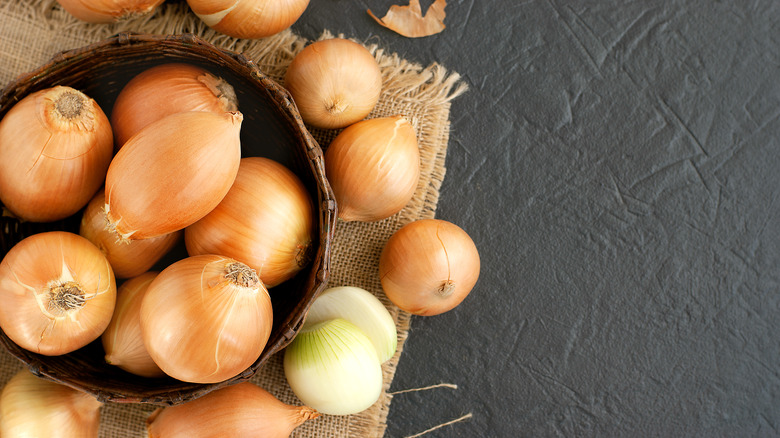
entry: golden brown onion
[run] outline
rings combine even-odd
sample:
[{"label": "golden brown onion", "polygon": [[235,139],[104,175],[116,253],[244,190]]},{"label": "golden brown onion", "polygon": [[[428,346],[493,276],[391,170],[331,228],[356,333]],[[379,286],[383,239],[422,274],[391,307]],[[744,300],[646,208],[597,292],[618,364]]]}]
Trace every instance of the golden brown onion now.
[{"label": "golden brown onion", "polygon": [[198,383],[215,383],[231,378],[248,368],[260,355],[270,336],[273,315],[270,296],[255,272],[247,266],[230,258],[217,255],[202,255],[185,258],[169,266],[150,284],[142,303],[141,312],[141,326],[144,343],[154,361],[167,375],[183,381]]},{"label": "golden brown onion", "polygon": [[422,219],[407,224],[392,235],[381,252],[379,263],[379,273],[382,286],[387,297],[400,308],[411,313],[425,316],[436,315],[450,310],[460,304],[470,292],[478,279],[480,268],[480,259],[477,249],[469,235],[457,225],[438,219]]},{"label": "golden brown onion", "polygon": [[236,176],[241,158],[240,129],[243,116],[239,111],[219,114],[208,112],[183,112],[167,116],[143,128],[122,147],[109,166],[106,179],[106,215],[110,225],[124,239],[144,239],[174,232],[194,223],[216,207],[228,191]]},{"label": "golden brown onion", "polygon": [[98,437],[100,417],[100,408],[103,404],[88,394],[55,382],[37,377],[27,370],[22,370],[13,376],[3,389],[0,398],[0,434],[4,437],[31,437],[64,438],[80,437],[85,438]]},{"label": "golden brown onion", "polygon": [[309,0],[186,0],[194,13],[208,26],[224,34],[237,38],[252,39],[270,36],[289,28],[303,13],[309,4]]},{"label": "golden brown onion", "polygon": [[89,240],[103,252],[111,265],[117,278],[123,279],[135,277],[147,271],[176,245],[181,239],[184,231],[177,231],[160,236],[140,240],[122,241],[119,235],[113,230],[106,226],[108,222],[104,210],[105,200],[104,191],[100,190],[96,196],[90,201],[83,213],[79,234]]},{"label": "golden brown onion", "polygon": [[87,203],[103,183],[113,153],[111,129],[107,118],[96,102],[77,90],[63,85],[31,93],[14,105],[0,122],[0,200],[12,213],[25,220],[39,222],[55,221],[74,214]]},{"label": "golden brown onion", "polygon": [[20,347],[44,355],[60,355],[74,351],[97,339],[109,324],[116,300],[116,287],[113,272],[104,255],[86,239],[76,234],[58,231],[31,235],[12,247],[0,264],[0,328]]},{"label": "golden brown onion", "polygon": [[147,377],[160,377],[165,375],[152,359],[143,342],[140,324],[140,314],[141,304],[149,285],[157,276],[159,272],[149,271],[139,276],[129,279],[120,286],[117,292],[117,301],[112,319],[101,337],[101,341],[104,349],[106,362],[136,375]]},{"label": "golden brown onion", "polygon": [[326,150],[324,158],[327,178],[333,189],[337,203],[339,219],[346,221],[374,221],[386,218],[398,212],[407,205],[414,195],[420,175],[420,156],[414,128],[408,120],[400,116],[364,120],[354,124],[343,130],[331,143]]},{"label": "golden brown onion", "polygon": [[344,128],[366,117],[376,105],[381,94],[382,78],[380,69],[373,55],[363,46],[355,42],[341,38],[333,38],[314,42],[297,54],[289,66],[285,76],[285,86],[291,94],[305,122],[315,127],[329,129]]},{"label": "golden brown onion", "polygon": [[150,438],[178,438],[239,437],[288,438],[294,429],[306,421],[319,417],[318,413],[309,407],[288,405],[280,401],[267,391],[252,383],[244,382],[213,391],[195,400],[179,405],[159,409],[153,412],[147,420],[147,430]]},{"label": "golden brown onion", "polygon": [[189,255],[210,254],[220,254],[242,261],[257,271],[260,278],[267,287],[272,287],[291,278],[309,262],[314,226],[314,210],[309,194],[301,181],[295,174],[279,163],[266,158],[256,157],[242,158],[236,179],[231,189],[219,205],[201,220],[185,229],[185,242]]},{"label": "golden brown onion", "polygon": [[224,80],[213,75],[204,69],[193,65],[180,63],[169,63],[150,68],[137,75],[126,84],[118,95],[111,114],[111,125],[113,130],[115,146],[118,149],[133,135],[148,124],[171,114],[188,111],[209,111],[219,113],[238,110],[236,94],[232,86]]}]

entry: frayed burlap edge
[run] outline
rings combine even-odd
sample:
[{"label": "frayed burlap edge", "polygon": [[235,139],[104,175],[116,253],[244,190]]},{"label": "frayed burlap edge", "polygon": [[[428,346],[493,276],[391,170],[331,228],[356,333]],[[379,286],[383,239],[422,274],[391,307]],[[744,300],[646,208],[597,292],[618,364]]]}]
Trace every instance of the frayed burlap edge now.
[{"label": "frayed burlap edge", "polygon": [[[450,101],[466,91],[466,85],[457,74],[436,63],[426,66],[407,61],[397,54],[387,52],[380,44],[351,38],[366,47],[376,58],[383,74],[383,95],[369,118],[402,114],[411,120],[417,132],[421,155],[421,179],[414,197],[404,210],[388,219],[372,223],[338,223],[332,256],[330,286],[349,285],[361,287],[372,292],[387,306],[396,322],[398,333],[398,349],[395,355],[383,365],[384,389],[376,404],[362,413],[350,416],[324,416],[304,424],[293,432],[293,437],[382,437],[393,395],[388,393],[410,329],[411,315],[392,305],[383,294],[377,273],[379,255],[386,240],[401,226],[418,219],[434,217],[445,172],[445,161],[450,130],[449,117]],[[124,31],[158,34],[193,33],[219,47],[243,54],[254,61],[262,71],[283,84],[284,73],[294,57],[309,42],[288,30],[262,40],[245,40],[228,37],[208,28],[188,8],[185,2],[166,3],[151,15],[108,25],[97,25],[80,22],[61,9],[55,0],[16,0],[0,4],[0,86],[45,62],[58,52],[85,45]],[[112,404],[102,407],[100,437],[145,437],[144,420],[154,408],[149,406]],[[253,381],[267,389],[286,403],[300,404],[285,382],[280,353],[263,367]],[[23,366],[4,351],[0,356],[0,383],[4,383]],[[313,135],[325,149],[338,132],[311,129]],[[324,31],[318,39],[334,37],[329,31]]]}]

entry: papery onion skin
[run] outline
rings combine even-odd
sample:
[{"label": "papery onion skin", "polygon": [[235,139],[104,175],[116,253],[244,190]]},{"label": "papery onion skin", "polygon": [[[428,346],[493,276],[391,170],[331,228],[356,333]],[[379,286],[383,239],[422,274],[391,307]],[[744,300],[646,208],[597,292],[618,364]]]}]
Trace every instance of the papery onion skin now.
[{"label": "papery onion skin", "polygon": [[329,145],[324,155],[327,180],[331,185],[337,202],[339,219],[346,221],[375,221],[384,219],[397,213],[405,207],[414,196],[420,176],[420,155],[415,131],[411,123],[401,115],[363,120],[344,129]]},{"label": "papery onion skin", "polygon": [[150,285],[141,305],[141,326],[144,342],[151,357],[167,375],[183,381],[197,383],[216,383],[236,376],[257,360],[270,337],[273,315],[270,296],[255,272],[243,264],[227,257],[216,255],[201,255],[186,258],[174,263],[162,271]]},{"label": "papery onion skin", "polygon": [[106,214],[110,224],[123,239],[144,239],[178,231],[200,219],[217,206],[233,184],[241,160],[240,130],[243,116],[239,111],[217,114],[209,112],[183,112],[170,115],[145,127],[124,144],[112,161],[106,176]]},{"label": "papery onion skin", "polygon": [[40,222],[56,221],[74,214],[86,204],[101,186],[113,154],[112,135],[108,119],[96,102],[79,91],[66,86],[57,86],[29,94],[13,106],[0,121],[0,201],[15,215],[27,221]]},{"label": "papery onion skin", "polygon": [[341,38],[332,38],[312,43],[295,56],[285,75],[285,86],[292,96],[305,123],[318,128],[333,129],[346,127],[366,117],[375,107],[381,95],[382,87],[382,73],[373,55],[363,46],[353,41]]},{"label": "papery onion skin", "polygon": [[85,438],[98,437],[99,429],[101,403],[91,395],[52,381],[37,377],[26,369],[18,372],[5,384],[0,397],[0,436],[7,437]]},{"label": "papery onion skin", "polygon": [[85,208],[80,225],[79,234],[86,238],[102,251],[111,265],[117,278],[124,279],[135,277],[148,271],[182,239],[184,231],[177,231],[164,235],[141,240],[121,241],[121,237],[113,230],[108,227],[104,209],[105,201],[104,191],[100,190]]},{"label": "papery onion skin", "polygon": [[256,270],[266,287],[273,287],[291,278],[310,262],[314,227],[314,208],[309,194],[302,182],[294,173],[276,161],[261,157],[242,158],[237,176],[231,189],[219,205],[201,220],[185,229],[185,242],[189,255],[219,254],[239,260]]},{"label": "papery onion skin", "polygon": [[135,375],[152,378],[165,376],[164,372],[155,363],[149,354],[144,344],[141,332],[140,319],[140,311],[143,298],[150,284],[159,274],[155,271],[150,271],[125,281],[119,288],[117,294],[117,301],[114,313],[108,326],[101,336],[101,342],[106,353],[105,361]]},{"label": "papery onion skin", "polygon": [[57,0],[60,5],[69,13],[80,20],[91,23],[109,23],[141,16],[149,14],[157,8],[165,0]]},{"label": "papery onion skin", "polygon": [[324,414],[337,415],[349,415],[361,412],[373,405],[381,394],[383,380],[381,365],[377,358],[377,354],[371,341],[357,326],[341,318],[336,318],[312,325],[301,330],[290,345],[286,347],[283,362],[286,379],[292,390],[303,403]]},{"label": "papery onion skin", "polygon": [[262,388],[250,382],[244,382],[218,389],[192,401],[154,411],[147,420],[147,429],[149,438],[206,438],[239,437],[288,438],[293,430],[306,421],[319,417],[319,413],[308,407],[287,405]]},{"label": "papery onion skin", "polygon": [[309,0],[186,0],[192,10],[202,21],[215,30],[229,36],[236,38],[249,39],[264,38],[278,33],[288,28],[298,20],[309,4]]},{"label": "papery onion skin", "polygon": [[116,286],[112,269],[103,254],[85,238],[69,232],[52,231],[31,235],[12,247],[0,264],[0,328],[20,347],[44,355],[59,355],[72,352],[98,338],[108,325],[115,305],[116,295]]},{"label": "papery onion skin", "polygon": [[224,80],[195,65],[180,63],[168,63],[149,68],[132,78],[121,90],[112,109],[111,120],[116,150],[120,148],[125,142],[142,128],[155,121],[174,113],[190,111],[207,111],[221,113],[239,110],[234,88]]},{"label": "papery onion skin", "polygon": [[417,315],[426,316],[437,315],[448,311],[459,305],[472,290],[478,279],[480,268],[480,259],[478,251],[472,239],[463,229],[450,222],[438,219],[422,219],[407,224],[392,235],[388,240],[380,255],[379,266],[380,280],[385,293],[390,300],[401,309]]}]

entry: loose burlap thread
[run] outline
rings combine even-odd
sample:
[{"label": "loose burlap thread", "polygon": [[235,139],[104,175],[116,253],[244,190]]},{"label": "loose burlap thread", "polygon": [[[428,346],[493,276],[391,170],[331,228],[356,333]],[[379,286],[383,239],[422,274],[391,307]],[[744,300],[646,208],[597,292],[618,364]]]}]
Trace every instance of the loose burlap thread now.
[{"label": "loose burlap thread", "polygon": [[[445,161],[450,130],[449,117],[450,102],[467,89],[458,74],[434,63],[426,67],[408,61],[396,54],[385,52],[379,44],[356,40],[368,48],[378,61],[383,75],[383,95],[369,118],[402,114],[411,120],[417,132],[421,158],[421,176],[414,198],[401,212],[385,220],[371,223],[339,222],[335,231],[328,287],[346,285],[361,287],[375,294],[391,312],[398,328],[398,351],[384,366],[384,388],[379,400],[363,413],[347,416],[324,415],[301,426],[293,432],[292,437],[380,437],[384,435],[392,396],[388,391],[410,329],[410,315],[394,306],[383,294],[378,275],[378,259],[385,242],[401,226],[418,219],[434,217],[440,188],[445,172]],[[45,63],[58,52],[87,45],[123,31],[157,34],[193,33],[219,47],[243,54],[254,61],[263,72],[283,84],[284,72],[293,58],[309,42],[288,30],[272,37],[259,40],[247,40],[231,38],[209,29],[190,11],[185,2],[171,2],[164,4],[152,15],[109,25],[97,25],[80,22],[61,9],[54,0],[15,0],[0,3],[0,85],[5,85],[17,76]],[[107,404],[101,408],[100,437],[146,437],[145,420],[156,406],[138,404]],[[276,354],[252,380],[287,404],[301,405],[286,383],[282,366],[282,354]],[[0,384],[4,385],[15,373],[24,368],[23,364],[3,350],[0,354]],[[311,129],[312,134],[325,150],[337,131]],[[326,29],[320,38],[333,37]]]}]

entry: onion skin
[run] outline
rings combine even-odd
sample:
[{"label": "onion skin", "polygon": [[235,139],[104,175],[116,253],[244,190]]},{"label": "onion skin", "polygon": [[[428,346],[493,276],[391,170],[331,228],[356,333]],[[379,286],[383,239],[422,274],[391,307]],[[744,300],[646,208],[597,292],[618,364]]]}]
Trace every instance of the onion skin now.
[{"label": "onion skin", "polygon": [[78,19],[90,23],[110,23],[135,17],[149,14],[157,8],[165,0],[56,0],[65,10]]},{"label": "onion skin", "polygon": [[[234,377],[255,362],[262,352],[270,336],[273,315],[270,297],[258,277],[244,265],[227,257],[216,255],[202,255],[185,258],[165,268],[149,286],[141,306],[141,329],[144,342],[151,357],[167,375],[183,381],[197,383],[215,383]],[[230,267],[242,268],[237,281],[247,281],[243,286],[228,277]]]},{"label": "onion skin", "polygon": [[309,0],[186,0],[192,10],[202,21],[215,30],[235,38],[252,39],[267,37],[278,33],[288,28],[299,19],[309,4]]},{"label": "onion skin", "polygon": [[412,198],[416,190],[420,174],[420,157],[415,130],[409,121],[401,116],[394,116],[364,120],[347,127],[329,145],[324,155],[326,176],[334,192],[339,211],[338,216],[342,221],[375,221],[384,219],[398,212],[405,207]]},{"label": "onion skin", "polygon": [[[15,215],[24,220],[36,222],[47,222],[59,220],[74,214],[89,201],[102,184],[113,153],[112,138],[111,129],[107,118],[96,102],[77,90],[67,87],[57,86],[30,94],[15,104],[0,121],[0,201]],[[66,102],[70,96],[75,106],[64,108],[57,103]]]},{"label": "onion skin", "polygon": [[42,437],[53,438],[92,437],[97,438],[99,432],[100,408],[103,404],[91,395],[54,382],[37,377],[27,370],[22,370],[13,376],[4,387],[0,399],[0,434],[4,437]]},{"label": "onion skin", "polygon": [[[97,339],[109,324],[116,300],[116,286],[112,269],[103,254],[85,238],[69,232],[54,231],[31,235],[12,247],[0,264],[0,300],[3,304],[0,308],[0,327],[16,344],[30,351],[45,355],[60,355],[74,351]],[[70,287],[52,287],[59,284]],[[80,289],[77,293],[74,286]]]},{"label": "onion skin", "polygon": [[236,179],[229,192],[218,206],[202,219],[185,229],[185,242],[189,255],[220,254],[239,260],[256,270],[266,287],[273,287],[291,278],[309,262],[314,229],[314,207],[305,186],[295,174],[279,163],[266,158],[256,157],[242,158]]},{"label": "onion skin", "polygon": [[169,63],[149,68],[131,79],[121,90],[112,109],[111,124],[113,130],[115,146],[117,150],[133,135],[147,125],[168,115],[180,112],[193,111],[206,111],[220,113],[238,110],[237,98],[231,85],[200,67],[182,63]]},{"label": "onion skin", "polygon": [[474,287],[479,276],[480,260],[477,249],[469,235],[457,225],[438,219],[421,219],[406,225],[393,234],[388,240],[380,255],[379,266],[380,281],[387,297],[397,306],[403,310],[417,315],[428,316],[440,314],[452,309],[461,303]]},{"label": "onion skin", "polygon": [[107,220],[104,210],[105,199],[104,191],[100,190],[96,196],[89,203],[83,213],[79,234],[86,238],[102,251],[111,265],[117,278],[124,279],[136,277],[146,272],[178,243],[182,239],[183,231],[178,231],[160,236],[139,240],[134,240],[123,242],[118,234],[106,226]]},{"label": "onion skin", "polygon": [[292,96],[304,121],[314,127],[328,129],[344,128],[368,116],[379,100],[382,89],[382,74],[374,57],[366,48],[355,42],[340,37],[313,42],[294,57],[285,75],[285,86]]},{"label": "onion skin", "polygon": [[206,438],[239,437],[288,438],[293,430],[306,421],[316,418],[320,415],[311,408],[304,406],[299,407],[288,405],[280,401],[267,391],[249,382],[244,382],[216,390],[187,403],[159,409],[153,412],[147,420],[147,429],[149,438]]},{"label": "onion skin", "polygon": [[111,162],[106,177],[106,213],[110,226],[124,239],[136,240],[159,236],[183,229],[200,219],[217,206],[233,184],[241,160],[240,129],[243,116],[239,111],[220,114],[207,112],[183,112],[167,116],[143,128],[124,145]]},{"label": "onion skin", "polygon": [[165,375],[151,358],[143,342],[140,323],[140,311],[143,298],[150,284],[157,276],[159,272],[151,271],[126,281],[119,288],[117,294],[117,301],[114,313],[108,326],[101,336],[101,342],[106,353],[105,361],[137,376],[150,377],[161,377]]}]

